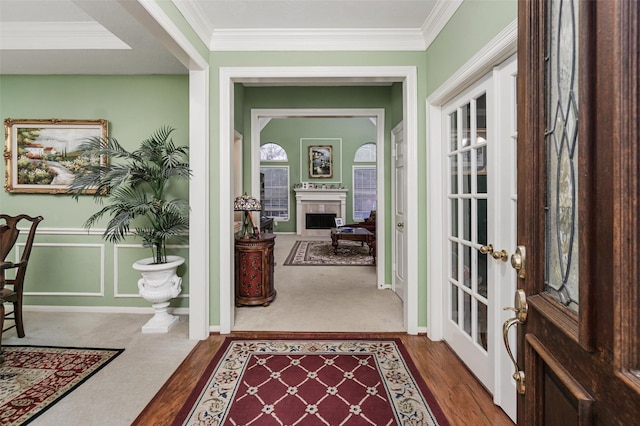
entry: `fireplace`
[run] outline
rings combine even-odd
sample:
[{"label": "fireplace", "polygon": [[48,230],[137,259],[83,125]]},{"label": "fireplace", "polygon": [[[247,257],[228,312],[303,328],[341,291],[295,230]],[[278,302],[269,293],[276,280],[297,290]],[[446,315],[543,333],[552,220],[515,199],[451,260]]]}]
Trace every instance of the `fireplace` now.
[{"label": "fireplace", "polygon": [[344,218],[346,213],[346,195],[348,190],[335,188],[328,189],[310,188],[295,188],[296,196],[296,231],[297,235],[311,236],[329,236],[328,229],[335,227],[335,223],[334,218],[339,217]]},{"label": "fireplace", "polygon": [[306,229],[330,229],[335,227],[335,218],[337,217],[336,213],[306,213]]}]

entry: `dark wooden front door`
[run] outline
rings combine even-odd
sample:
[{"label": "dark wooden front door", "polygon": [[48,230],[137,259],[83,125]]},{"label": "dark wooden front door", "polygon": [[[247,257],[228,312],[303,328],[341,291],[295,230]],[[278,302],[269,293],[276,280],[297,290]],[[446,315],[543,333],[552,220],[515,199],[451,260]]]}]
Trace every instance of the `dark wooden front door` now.
[{"label": "dark wooden front door", "polygon": [[640,1],[520,0],[519,5],[518,90],[518,244],[527,248],[517,287],[525,292],[528,307],[527,318],[518,328],[518,364],[524,375],[524,392],[518,399],[518,423],[524,425],[628,425],[640,423],[640,175],[639,95],[638,90]]}]

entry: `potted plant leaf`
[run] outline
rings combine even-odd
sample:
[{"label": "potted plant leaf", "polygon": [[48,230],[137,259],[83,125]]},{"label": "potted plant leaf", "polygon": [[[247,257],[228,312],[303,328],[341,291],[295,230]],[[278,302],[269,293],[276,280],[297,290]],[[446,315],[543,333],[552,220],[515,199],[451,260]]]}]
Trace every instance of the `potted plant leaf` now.
[{"label": "potted plant leaf", "polygon": [[170,299],[176,297],[181,291],[181,278],[176,275],[177,267],[184,263],[185,259],[179,256],[167,255],[166,248],[167,241],[184,241],[189,222],[189,207],[186,198],[170,197],[167,189],[174,180],[189,180],[188,147],[176,145],[172,139],[173,128],[164,126],[157,130],[149,137],[141,142],[137,149],[128,152],[115,138],[90,138],[78,148],[88,158],[100,158],[105,155],[109,160],[107,165],[90,162],[74,179],[67,189],[75,200],[88,189],[95,189],[94,200],[103,207],[86,220],[84,227],[88,229],[94,226],[104,217],[109,218],[103,237],[107,242],[118,243],[130,234],[141,239],[143,246],[151,249],[153,256],[135,262],[133,268],[141,272],[142,276],[138,283],[140,295],[153,304],[156,315],[142,328],[142,332],[166,332],[178,321],[178,317],[168,314],[167,309]]}]

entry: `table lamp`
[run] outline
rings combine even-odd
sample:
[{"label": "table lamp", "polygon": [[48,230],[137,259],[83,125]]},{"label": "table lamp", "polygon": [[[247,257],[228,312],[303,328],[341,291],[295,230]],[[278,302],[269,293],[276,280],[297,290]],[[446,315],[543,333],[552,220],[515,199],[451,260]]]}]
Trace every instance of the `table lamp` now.
[{"label": "table lamp", "polygon": [[258,238],[260,233],[259,228],[255,226],[251,212],[254,211],[260,211],[262,208],[260,201],[253,197],[249,196],[246,193],[235,198],[234,203],[234,211],[243,211],[244,213],[243,223],[240,238],[244,239],[249,238]]}]

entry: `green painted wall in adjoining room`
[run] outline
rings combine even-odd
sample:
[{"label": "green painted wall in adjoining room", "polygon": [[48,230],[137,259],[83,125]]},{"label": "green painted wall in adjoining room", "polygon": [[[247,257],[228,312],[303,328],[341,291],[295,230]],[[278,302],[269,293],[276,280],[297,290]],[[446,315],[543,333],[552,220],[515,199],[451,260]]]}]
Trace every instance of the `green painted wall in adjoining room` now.
[{"label": "green painted wall in adjoining room", "polygon": [[[391,100],[390,86],[382,86],[370,87],[366,86],[334,87],[246,87],[244,91],[243,105],[244,127],[241,132],[244,140],[244,149],[243,156],[244,160],[243,177],[245,184],[245,190],[250,191],[251,173],[250,161],[251,155],[251,109],[342,109],[350,108],[371,109],[378,108],[385,109],[385,136],[386,157],[391,151],[388,146],[390,141],[390,115],[388,111]],[[389,169],[385,165],[385,176],[389,176]],[[390,194],[387,190],[386,197]]]},{"label": "green painted wall in adjoining room", "polygon": [[[241,84],[234,84],[234,130],[238,131],[242,134],[242,129],[244,129],[245,117],[243,112],[244,110],[244,93],[245,87]],[[250,121],[250,115],[246,120]]]},{"label": "green painted wall in adjoining room", "polygon": [[[285,118],[271,119],[261,132],[261,145],[269,142],[278,144],[284,148],[288,157],[288,163],[263,161],[261,165],[267,166],[272,165],[277,166],[285,164],[289,166],[290,188],[302,182],[312,182],[317,185],[338,186],[343,186],[348,189],[345,223],[353,223],[353,177],[352,173],[353,159],[356,151],[363,143],[376,143],[376,125],[368,118],[320,118]],[[310,178],[308,174],[308,145],[332,145],[333,163],[333,178]],[[279,221],[275,229],[279,232],[296,232],[296,212],[295,193],[292,188],[289,193],[290,199],[290,208],[289,221]],[[355,163],[359,165],[370,165],[373,163]]]},{"label": "green painted wall in adjoining room", "polygon": [[[245,87],[243,101],[245,118],[243,131],[244,147],[243,157],[244,161],[243,175],[245,190],[249,191],[252,174],[250,163],[251,153],[251,109],[385,109],[384,137],[385,163],[383,174],[385,181],[391,183],[391,165],[387,160],[391,155],[390,139],[391,121],[390,107],[391,103],[391,85],[383,86],[348,86],[308,87],[304,86],[286,87]],[[386,258],[389,262],[384,282],[391,282],[391,245],[386,245]],[[386,205],[383,207],[389,210],[391,191],[390,185],[385,185],[385,194]],[[275,230],[279,233],[291,228],[278,226]],[[385,224],[387,235],[391,232],[390,221]],[[295,231],[295,222],[292,223],[291,231]],[[292,180],[291,184],[300,183]]]},{"label": "green painted wall in adjoining room", "polygon": [[[8,214],[42,215],[44,219],[37,234],[27,277],[28,283],[25,291],[34,294],[25,296],[25,303],[33,305],[133,307],[149,307],[149,303],[138,296],[137,283],[140,275],[130,267],[135,260],[150,256],[150,250],[141,248],[140,241],[130,237],[119,246],[103,241],[99,234],[86,232],[82,227],[86,219],[101,208],[90,196],[83,196],[77,201],[65,194],[43,194],[9,193],[2,191],[0,195],[0,212]],[[176,144],[188,145],[188,76],[95,76],[77,75],[47,76],[0,75],[0,114],[2,118],[25,119],[106,119],[109,123],[109,135],[115,137],[126,149],[134,149],[153,132],[164,125],[174,127],[173,139]],[[172,254],[178,254],[188,258],[187,244],[185,243],[170,249]],[[188,197],[188,182],[171,189],[177,195]],[[188,307],[188,297],[181,297],[171,303],[173,307]],[[183,295],[188,295],[188,276],[183,277]],[[0,176],[5,176],[5,162],[0,165]],[[104,221],[96,226],[97,230],[104,228]],[[182,273],[186,276],[187,268],[182,266]]]},{"label": "green painted wall in adjoining room", "polygon": [[403,101],[403,83],[394,83],[391,88],[391,95],[390,97],[391,101],[390,105],[391,119],[391,129],[392,129],[404,120]]}]

